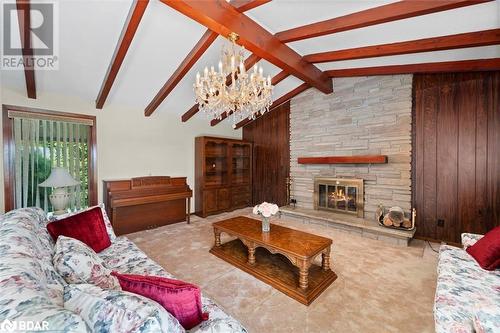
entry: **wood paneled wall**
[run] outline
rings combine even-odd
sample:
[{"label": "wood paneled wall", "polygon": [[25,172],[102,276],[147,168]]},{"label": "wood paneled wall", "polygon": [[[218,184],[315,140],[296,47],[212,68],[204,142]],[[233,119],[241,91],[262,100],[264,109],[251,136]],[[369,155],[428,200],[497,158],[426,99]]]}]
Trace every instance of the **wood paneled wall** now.
[{"label": "wood paneled wall", "polygon": [[243,139],[254,143],[253,148],[253,200],[254,204],[260,203],[265,201],[275,203],[282,206],[287,204],[287,181],[290,171],[290,103],[287,102],[252,122],[243,128]]},{"label": "wood paneled wall", "polygon": [[414,109],[413,199],[417,212],[417,236],[432,239],[459,243],[461,232],[485,233],[500,223],[500,73],[495,72],[414,75],[413,103]]}]

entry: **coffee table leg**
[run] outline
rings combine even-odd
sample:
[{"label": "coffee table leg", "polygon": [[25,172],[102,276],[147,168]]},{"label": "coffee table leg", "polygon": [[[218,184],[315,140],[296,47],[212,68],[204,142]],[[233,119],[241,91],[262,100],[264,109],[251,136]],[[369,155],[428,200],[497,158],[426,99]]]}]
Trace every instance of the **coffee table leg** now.
[{"label": "coffee table leg", "polygon": [[220,237],[221,233],[220,231],[214,228],[215,241],[215,245],[216,247],[220,247],[221,245],[221,241]]},{"label": "coffee table leg", "polygon": [[255,247],[251,246],[248,246],[248,262],[250,265],[254,265],[255,263]]},{"label": "coffee table leg", "polygon": [[330,247],[327,248],[322,254],[322,269],[326,271],[330,269]]},{"label": "coffee table leg", "polygon": [[301,262],[299,266],[299,284],[300,288],[304,290],[308,288],[308,277],[309,269],[310,265],[309,262],[304,260],[304,261]]}]

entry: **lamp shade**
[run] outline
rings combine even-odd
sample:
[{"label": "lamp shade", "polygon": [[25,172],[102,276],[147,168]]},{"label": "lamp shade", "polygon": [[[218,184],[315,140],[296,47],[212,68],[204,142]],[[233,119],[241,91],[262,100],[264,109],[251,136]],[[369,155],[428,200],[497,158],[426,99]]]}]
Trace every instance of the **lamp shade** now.
[{"label": "lamp shade", "polygon": [[66,169],[62,168],[53,168],[48,178],[43,182],[37,185],[43,187],[55,187],[53,188],[61,187],[74,186],[80,184],[80,182],[75,180],[69,173]]}]

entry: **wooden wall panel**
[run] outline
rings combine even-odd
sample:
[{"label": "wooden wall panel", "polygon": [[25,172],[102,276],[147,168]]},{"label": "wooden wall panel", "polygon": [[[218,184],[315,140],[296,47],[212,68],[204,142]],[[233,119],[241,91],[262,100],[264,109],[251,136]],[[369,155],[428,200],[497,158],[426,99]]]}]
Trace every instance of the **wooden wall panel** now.
[{"label": "wooden wall panel", "polygon": [[[458,112],[455,102],[456,90],[455,85],[435,86],[437,105],[439,112],[435,112],[436,109],[431,109],[427,111],[435,115],[436,123],[436,136],[433,142],[436,146],[432,153],[435,153],[436,167],[439,172],[434,171],[433,175],[436,179],[435,197],[437,198],[435,205],[437,217],[446,221],[455,221],[457,218],[457,174],[458,152],[456,148],[459,139],[458,134]],[[434,222],[434,226],[436,232],[435,239],[448,239],[452,238],[456,231],[456,224],[452,223],[446,224],[446,228],[439,227]],[[431,216],[431,221],[435,219],[435,216]]]},{"label": "wooden wall panel", "polygon": [[[500,110],[499,106],[500,90],[500,72],[438,74],[414,75],[414,128],[413,195],[414,205],[417,209],[417,236],[443,241],[459,243],[461,232],[484,233],[500,224],[500,199],[499,195],[500,179]],[[438,225],[439,220],[445,221],[442,226]]]},{"label": "wooden wall panel", "polygon": [[428,237],[437,237],[436,232],[436,225],[432,223],[435,219],[437,206],[437,195],[436,191],[437,185],[436,174],[437,154],[436,150],[437,146],[435,133],[437,132],[436,114],[434,111],[437,107],[438,99],[436,89],[429,89],[424,91],[423,97],[424,99],[424,105],[423,116],[425,121],[424,125],[423,134],[427,139],[423,145],[423,156],[425,162],[423,166],[423,185],[424,193],[422,205],[423,209],[422,213],[425,221],[424,228],[425,234],[431,235]]},{"label": "wooden wall panel", "polygon": [[484,83],[487,93],[485,94],[487,102],[486,108],[488,116],[487,121],[487,133],[488,137],[487,158],[487,195],[488,209],[487,214],[484,220],[486,223],[485,228],[489,230],[498,225],[500,220],[500,73],[496,71],[496,75],[489,76],[489,81]]},{"label": "wooden wall panel", "polygon": [[[485,226],[486,229],[491,229],[491,227],[488,228],[488,219],[486,219],[488,207],[487,197],[488,179],[487,173],[488,171],[488,159],[487,155],[488,141],[488,130],[483,131],[478,131],[476,134],[476,181],[476,189],[475,191],[477,195],[476,200],[477,209],[478,213],[477,218],[477,222]],[[488,129],[488,116],[486,104],[478,102],[476,112],[476,120],[477,128]],[[478,82],[477,87],[478,91],[477,96],[478,100],[482,96],[487,96],[487,84],[482,84]]]},{"label": "wooden wall panel", "polygon": [[243,127],[243,139],[254,143],[253,160],[253,200],[254,204],[260,203],[264,201],[276,203],[280,206],[287,205],[287,180],[290,170],[290,103],[288,102]]}]

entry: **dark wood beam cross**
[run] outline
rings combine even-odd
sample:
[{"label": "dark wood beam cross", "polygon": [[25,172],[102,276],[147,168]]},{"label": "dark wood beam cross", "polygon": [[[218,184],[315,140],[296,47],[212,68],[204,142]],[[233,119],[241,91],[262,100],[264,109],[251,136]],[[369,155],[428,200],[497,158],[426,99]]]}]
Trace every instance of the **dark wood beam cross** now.
[{"label": "dark wood beam cross", "polygon": [[160,0],[164,3],[221,35],[226,36],[233,32],[239,35],[238,43],[256,55],[268,61],[304,81],[310,85],[325,93],[331,93],[333,90],[331,79],[316,67],[303,59],[302,56],[283,43],[276,37],[254,21],[245,15],[239,12],[224,0],[205,1],[189,0]]},{"label": "dark wood beam cross", "polygon": [[286,43],[335,33],[389,22],[433,13],[491,1],[493,0],[478,0],[474,1],[468,0],[454,0],[426,1],[404,0],[368,9],[339,17],[298,27],[283,31],[275,34],[281,41]]},{"label": "dark wood beam cross", "polygon": [[[162,87],[145,109],[145,115],[150,116],[159,106],[189,71],[215,40],[219,34],[208,29],[197,43]],[[272,0],[232,0],[231,4],[237,11],[242,12],[246,11],[271,1]],[[187,112],[185,114],[187,119],[186,120],[193,116],[197,111],[197,106],[192,108]]]},{"label": "dark wood beam cross", "polygon": [[31,31],[30,29],[31,25],[30,8],[31,10],[30,1],[22,0],[17,0],[16,3],[17,13],[20,33],[24,70],[25,80],[28,98],[36,99],[36,88],[34,64],[33,61],[34,55],[31,43]]},{"label": "dark wood beam cross", "polygon": [[96,109],[102,109],[114,82],[136,32],[145,11],[150,0],[134,0],[131,7],[120,36],[112,58],[108,68],[96,100]]},{"label": "dark wood beam cross", "polygon": [[310,62],[317,63],[346,60],[396,55],[425,52],[484,46],[500,44],[500,29],[492,29],[490,30],[478,31],[465,33],[414,40],[355,48],[311,54],[303,58]]}]

